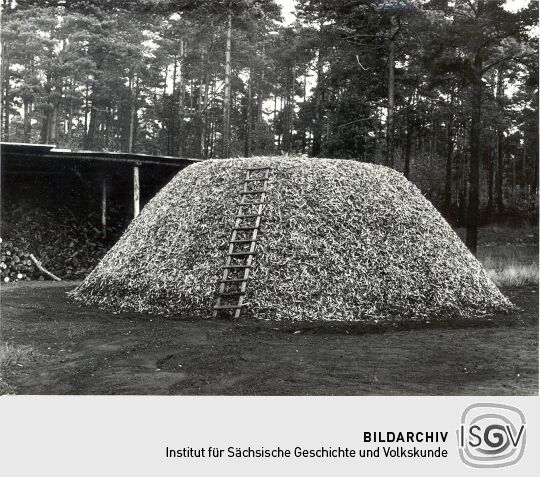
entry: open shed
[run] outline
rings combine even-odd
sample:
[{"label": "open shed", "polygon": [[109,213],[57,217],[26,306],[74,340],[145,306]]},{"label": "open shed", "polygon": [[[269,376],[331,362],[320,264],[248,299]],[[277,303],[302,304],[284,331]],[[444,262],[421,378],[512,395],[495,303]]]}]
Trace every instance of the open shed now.
[{"label": "open shed", "polygon": [[74,151],[57,148],[53,145],[42,145],[15,143],[1,143],[1,196],[3,205],[11,208],[16,207],[23,201],[47,204],[51,207],[68,205],[76,215],[99,210],[100,226],[104,234],[106,233],[109,207],[114,206],[121,210],[120,218],[125,226],[156,193],[180,170],[200,160],[194,159],[143,154],[99,151]]}]

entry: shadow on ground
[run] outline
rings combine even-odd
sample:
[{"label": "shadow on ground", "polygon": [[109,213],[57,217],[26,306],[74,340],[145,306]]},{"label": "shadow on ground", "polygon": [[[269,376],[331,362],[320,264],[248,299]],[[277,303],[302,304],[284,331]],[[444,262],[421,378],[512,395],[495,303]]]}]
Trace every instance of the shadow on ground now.
[{"label": "shadow on ground", "polygon": [[493,316],[470,324],[456,323],[399,329],[361,329],[353,327],[286,327],[249,320],[234,322],[220,320],[196,321],[176,321],[140,314],[113,314],[93,308],[83,308],[67,300],[66,294],[76,283],[29,282],[2,287],[2,317],[3,339],[13,349],[29,350],[5,365],[0,383],[0,393],[13,392],[20,394],[146,394],[231,395],[525,395],[538,394],[538,299],[536,287],[530,286],[503,290],[522,311],[510,316]]}]

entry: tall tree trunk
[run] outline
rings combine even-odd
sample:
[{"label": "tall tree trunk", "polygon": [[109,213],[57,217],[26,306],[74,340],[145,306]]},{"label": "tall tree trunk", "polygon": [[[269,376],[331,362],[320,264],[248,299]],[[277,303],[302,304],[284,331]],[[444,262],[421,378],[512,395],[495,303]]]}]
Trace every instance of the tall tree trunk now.
[{"label": "tall tree trunk", "polygon": [[[256,92],[257,98],[257,110],[255,127],[255,131],[260,131],[260,126],[263,122],[263,103],[264,101],[263,92],[265,77],[265,72],[266,68],[265,64],[266,56],[266,34],[263,30],[262,42],[262,46],[261,61],[262,65],[260,69],[260,74],[259,79],[256,86],[257,90]],[[259,154],[261,147],[261,138],[259,134],[256,134],[255,141],[256,139],[254,150],[255,148],[255,154]]]},{"label": "tall tree trunk", "polygon": [[9,98],[10,94],[10,62],[5,53],[6,49],[3,44],[2,58],[3,62],[3,106],[4,116],[3,131],[3,135],[2,139],[6,142],[10,140],[10,117],[9,113],[10,107],[10,102]]},{"label": "tall tree trunk", "polygon": [[436,133],[435,110],[435,105],[431,103],[430,121],[429,142],[428,140],[429,148],[429,153],[427,157],[428,165],[431,166],[432,160],[434,156],[437,152]]},{"label": "tall tree trunk", "polygon": [[60,108],[62,93],[62,87],[58,85],[55,88],[55,95],[52,112],[51,119],[51,129],[50,140],[52,144],[59,146],[58,124],[60,117]]},{"label": "tall tree trunk", "polygon": [[89,86],[88,79],[86,83],[85,94],[85,107],[84,112],[85,110],[84,125],[84,145],[87,150],[88,148],[88,119],[89,97]]},{"label": "tall tree trunk", "polygon": [[252,128],[252,78],[253,72],[251,66],[249,69],[249,76],[247,88],[246,105],[246,120],[245,143],[245,156],[250,158],[251,154]]},{"label": "tall tree trunk", "polygon": [[96,102],[96,95],[93,87],[89,94],[90,109],[89,113],[88,126],[87,139],[86,148],[90,150],[95,150],[97,145],[96,142],[97,120],[98,110]]},{"label": "tall tree trunk", "polygon": [[70,82],[70,93],[69,106],[67,122],[67,137],[68,149],[73,147],[72,143],[73,135],[73,115],[74,117],[73,108],[73,94],[75,90],[75,77],[73,77]]},{"label": "tall tree trunk", "polygon": [[137,74],[133,74],[131,84],[131,97],[130,118],[129,122],[128,145],[128,152],[133,152],[135,144],[135,132],[137,109],[138,83],[138,79],[136,75]]},{"label": "tall tree trunk", "polygon": [[230,4],[227,19],[226,53],[225,62],[225,76],[224,87],[223,110],[223,130],[222,137],[223,135],[222,148],[222,157],[226,158],[230,157],[230,113],[231,91],[231,87],[230,83],[231,79],[231,47],[232,25],[232,10]]},{"label": "tall tree trunk", "polygon": [[58,140],[58,107],[56,102],[55,102],[52,109],[49,125],[50,125],[49,142],[57,146],[59,145]]},{"label": "tall tree trunk", "polygon": [[209,57],[203,53],[203,57],[205,66],[204,70],[203,81],[204,85],[201,84],[201,89],[204,86],[202,97],[200,112],[201,126],[200,137],[201,157],[206,159],[207,155],[207,109],[209,98],[209,70],[210,68]]},{"label": "tall tree trunk", "polygon": [[[412,141],[412,137],[413,133],[412,130],[412,126],[409,116],[407,117],[406,138],[405,146],[404,169],[404,176],[408,179],[410,176],[410,163],[411,157]],[[407,113],[408,116],[411,113]]]},{"label": "tall tree trunk", "polygon": [[289,112],[290,96],[290,88],[287,84],[285,87],[285,98],[284,96],[285,104],[282,110],[282,130],[283,138],[282,142],[283,146],[282,149],[285,153],[289,151],[289,122],[290,116]]},{"label": "tall tree trunk", "polygon": [[105,111],[105,128],[104,149],[106,151],[110,150],[110,146],[111,124],[112,109],[111,107],[107,107]]},{"label": "tall tree trunk", "polygon": [[387,165],[390,167],[394,167],[395,158],[394,157],[395,144],[394,137],[394,120],[395,98],[395,39],[398,29],[397,21],[395,16],[391,15],[390,20],[391,24],[389,48],[388,69],[388,101],[387,124]]},{"label": "tall tree trunk", "polygon": [[274,94],[274,101],[273,116],[274,136],[273,146],[275,149],[276,145],[276,141],[275,136],[277,135],[278,137],[277,148],[279,151],[279,136],[277,133],[277,94],[278,93]]},{"label": "tall tree trunk", "polygon": [[[496,186],[496,198],[497,212],[499,216],[503,216],[505,212],[503,192],[504,174],[504,133],[501,120],[499,120],[497,130],[497,163]],[[504,112],[503,98],[504,96],[504,81],[503,74],[504,70],[502,65],[498,68],[497,81],[497,91],[496,89],[497,105],[501,119]]]},{"label": "tall tree trunk", "polygon": [[480,148],[482,85],[482,74],[483,62],[482,53],[479,51],[475,54],[473,68],[472,95],[472,108],[470,138],[470,154],[469,187],[469,196],[467,212],[466,235],[465,243],[471,252],[476,255],[478,238],[479,214],[479,190]]},{"label": "tall tree trunk", "polygon": [[280,111],[282,120],[281,122],[281,126],[278,132],[277,144],[278,146],[278,153],[281,154],[282,139],[282,135],[284,130],[283,126],[284,122],[283,107],[283,99],[280,95],[279,100],[280,98]]},{"label": "tall tree trunk", "polygon": [[97,112],[98,114],[97,108],[95,104],[95,97],[93,94],[94,98],[91,98],[91,102],[89,122],[88,128],[87,143],[88,143],[86,147],[91,150],[96,149],[96,141],[97,119]]},{"label": "tall tree trunk", "polygon": [[488,225],[491,221],[493,216],[493,207],[494,199],[493,201],[494,181],[494,172],[495,168],[494,166],[495,158],[494,149],[490,148],[487,159],[488,187],[488,200],[486,208],[485,220]]},{"label": "tall tree trunk", "polygon": [[452,102],[452,98],[451,96],[449,116],[446,126],[446,163],[445,186],[444,213],[449,218],[452,204],[452,183],[453,161],[454,144],[453,133],[453,126],[454,116],[451,110],[453,107]]},{"label": "tall tree trunk", "polygon": [[[209,118],[208,137],[208,141],[205,156],[207,158],[213,157],[214,146],[215,140],[216,122],[211,115]],[[216,96],[216,78],[214,74],[210,75],[210,84],[209,97],[207,101],[208,107]],[[209,100],[211,96],[212,100]]]},{"label": "tall tree trunk", "polygon": [[213,158],[214,147],[215,141],[215,135],[216,125],[214,121],[211,121],[210,128],[210,141],[208,157]]},{"label": "tall tree trunk", "polygon": [[516,202],[516,163],[517,159],[516,155],[513,155],[512,158],[512,204],[515,208]]},{"label": "tall tree trunk", "polygon": [[322,117],[322,79],[323,71],[322,50],[319,46],[317,62],[317,81],[315,91],[315,103],[314,116],[313,135],[311,156],[317,156],[320,154],[322,147],[321,141],[322,133],[322,123],[321,125]]},{"label": "tall tree trunk", "polygon": [[31,130],[31,101],[25,97],[23,107],[24,114],[23,125],[23,142],[28,143],[30,142]]},{"label": "tall tree trunk", "polygon": [[204,138],[203,111],[204,85],[205,83],[204,78],[205,60],[205,56],[204,51],[201,46],[200,51],[200,66],[201,64],[200,74],[198,80],[199,85],[198,90],[196,124],[198,128],[197,132],[198,142],[198,149],[197,153],[200,158],[204,157]]},{"label": "tall tree trunk", "polygon": [[[167,155],[174,155],[175,146],[176,118],[177,112],[176,108],[177,92],[176,84],[177,80],[177,74],[178,60],[176,55],[174,55],[173,71],[172,80],[172,95],[170,103],[169,116],[169,125],[167,139],[168,137],[167,146]],[[167,68],[165,74],[165,86],[167,81]],[[164,97],[165,93],[166,86],[164,88]]]},{"label": "tall tree trunk", "polygon": [[467,161],[467,156],[464,150],[462,152],[459,187],[460,187],[459,194],[459,213],[460,223],[464,223],[466,226],[467,220],[467,202],[469,187],[469,182],[467,179],[468,166]]},{"label": "tall tree trunk", "polygon": [[44,96],[46,100],[42,110],[42,117],[41,138],[41,142],[45,144],[49,144],[50,140],[50,135],[51,109],[49,104],[51,93],[51,78],[50,73],[47,72],[44,87]]},{"label": "tall tree trunk", "polygon": [[526,190],[527,181],[526,168],[526,156],[527,158],[526,151],[526,140],[525,137],[523,143],[522,164],[522,175],[521,190],[524,191]]},{"label": "tall tree trunk", "polygon": [[178,134],[178,156],[182,157],[184,154],[184,146],[185,142],[184,137],[184,120],[183,120],[185,100],[185,90],[186,86],[184,70],[184,58],[185,54],[184,49],[184,42],[183,37],[180,41],[180,55],[178,68],[179,86],[178,109],[179,113]]},{"label": "tall tree trunk", "polygon": [[[168,79],[168,73],[169,67],[170,66],[166,65],[164,71],[164,77],[163,88],[162,97],[165,98],[167,93]],[[175,54],[174,56],[174,67],[176,67],[177,60],[177,56]],[[174,94],[175,81],[173,81],[173,92]]]},{"label": "tall tree trunk", "polygon": [[294,123],[295,101],[295,94],[296,72],[296,60],[293,64],[291,73],[292,73],[289,96],[288,124],[287,137],[288,135],[287,151],[290,155],[293,151],[293,135]]},{"label": "tall tree trunk", "polygon": [[95,96],[92,91],[90,94],[90,109],[88,121],[88,128],[87,141],[86,148],[91,150],[96,148],[96,136],[97,110],[95,102]]},{"label": "tall tree trunk", "polygon": [[[301,150],[302,154],[306,154],[306,132],[305,121],[302,120],[301,141]],[[307,94],[307,74],[304,74],[303,87],[303,106],[304,108],[306,104]]]},{"label": "tall tree trunk", "polygon": [[531,212],[534,212],[535,202],[535,200],[538,194],[538,178],[539,170],[538,160],[534,160],[536,161],[533,161],[533,169],[534,173],[532,175],[532,182],[530,192],[530,206]]}]

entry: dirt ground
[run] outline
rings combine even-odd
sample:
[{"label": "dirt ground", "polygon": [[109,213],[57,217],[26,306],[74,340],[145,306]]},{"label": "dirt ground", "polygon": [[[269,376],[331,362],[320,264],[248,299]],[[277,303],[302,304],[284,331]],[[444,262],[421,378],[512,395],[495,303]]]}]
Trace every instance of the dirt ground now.
[{"label": "dirt ground", "polygon": [[26,350],[4,366],[0,391],[21,394],[147,394],[238,395],[538,395],[538,287],[523,287],[503,290],[523,311],[509,316],[494,316],[471,324],[454,323],[395,329],[362,329],[352,326],[347,327],[279,326],[271,322],[209,320],[205,321],[175,321],[153,316],[132,314],[117,315],[92,308],[83,308],[67,300],[66,294],[76,283],[27,282],[2,287],[2,341],[15,350]]}]

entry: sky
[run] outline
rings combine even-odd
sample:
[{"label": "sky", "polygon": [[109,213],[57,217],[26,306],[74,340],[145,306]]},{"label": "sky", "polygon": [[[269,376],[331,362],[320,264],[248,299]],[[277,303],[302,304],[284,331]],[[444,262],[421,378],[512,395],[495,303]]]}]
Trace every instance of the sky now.
[{"label": "sky", "polygon": [[507,0],[505,5],[505,9],[510,12],[514,14],[517,10],[518,11],[527,6],[530,1],[536,1],[534,0]]},{"label": "sky", "polygon": [[293,22],[295,18],[294,12],[296,1],[294,0],[276,0],[276,3],[282,7],[282,15],[284,20],[284,24],[288,25]]}]

